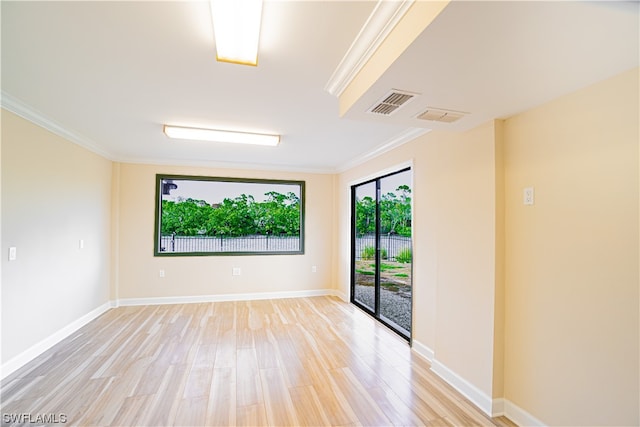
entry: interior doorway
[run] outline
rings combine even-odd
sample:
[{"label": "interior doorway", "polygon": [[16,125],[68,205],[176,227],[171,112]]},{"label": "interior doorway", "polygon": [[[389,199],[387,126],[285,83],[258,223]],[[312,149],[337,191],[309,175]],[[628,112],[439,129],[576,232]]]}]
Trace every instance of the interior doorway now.
[{"label": "interior doorway", "polygon": [[412,305],[412,172],[409,167],[353,186],[351,190],[351,243],[351,302],[359,307],[392,329],[407,340],[411,340]]}]

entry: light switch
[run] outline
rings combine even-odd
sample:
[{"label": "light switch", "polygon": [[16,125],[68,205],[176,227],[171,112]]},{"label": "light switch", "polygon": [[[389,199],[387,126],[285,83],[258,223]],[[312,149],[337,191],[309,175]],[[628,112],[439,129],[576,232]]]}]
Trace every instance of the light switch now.
[{"label": "light switch", "polygon": [[15,247],[10,247],[9,250],[9,261],[13,261],[17,259],[17,248]]},{"label": "light switch", "polygon": [[232,275],[235,276],[240,276],[241,274],[241,268],[237,267],[233,267],[232,270]]}]

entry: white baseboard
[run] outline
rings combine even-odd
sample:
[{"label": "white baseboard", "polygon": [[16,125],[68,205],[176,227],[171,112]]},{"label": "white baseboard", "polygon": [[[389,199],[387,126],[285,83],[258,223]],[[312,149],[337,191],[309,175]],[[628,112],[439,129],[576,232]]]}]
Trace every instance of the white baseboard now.
[{"label": "white baseboard", "polygon": [[506,415],[505,412],[505,401],[507,401],[503,398],[497,398],[492,400],[492,411],[491,413],[492,417],[497,417]]},{"label": "white baseboard", "polygon": [[339,298],[344,302],[349,302],[349,296],[343,292],[339,290],[335,289],[332,289],[330,294]]},{"label": "white baseboard", "polygon": [[[172,304],[229,301],[239,301],[323,296],[332,295],[347,301],[346,295],[341,291],[333,289],[314,290],[214,295],[171,297],[133,298],[107,302],[96,308],[0,366],[0,379],[3,379],[29,362],[111,308],[122,306]],[[412,340],[412,350],[432,364],[431,370],[460,392],[489,416],[505,416],[518,425],[542,427],[547,426],[535,417],[512,402],[504,398],[492,399],[476,387],[435,359],[434,351],[418,341]]]},{"label": "white baseboard", "polygon": [[13,358],[0,366],[0,379],[3,379],[29,362],[111,308],[122,306],[173,304],[227,301],[237,301],[291,298],[332,295],[344,299],[342,292],[332,289],[274,292],[242,294],[206,295],[202,296],[162,297],[121,299],[107,302],[66,326]]},{"label": "white baseboard", "polygon": [[53,346],[108,310],[114,306],[111,302],[107,302],[64,327],[11,359],[5,363],[0,367],[0,378],[3,379],[23,366]]},{"label": "white baseboard", "polygon": [[420,356],[422,357],[430,363],[433,363],[434,359],[434,352],[431,348],[414,339],[412,341],[412,350],[416,352]]},{"label": "white baseboard", "polygon": [[543,427],[547,425],[541,421],[509,400],[503,398],[504,402],[504,410],[503,415],[516,424],[520,426]]},{"label": "white baseboard", "polygon": [[433,359],[431,370],[443,379],[472,402],[486,414],[492,417],[493,402],[492,398],[472,384],[437,360]]},{"label": "white baseboard", "polygon": [[438,361],[433,359],[431,368],[434,372],[448,383],[472,402],[486,414],[491,417],[505,416],[519,426],[538,427],[546,427],[544,423],[509,400],[504,398],[499,398],[493,399],[485,393]]},{"label": "white baseboard", "polygon": [[295,298],[333,295],[341,298],[339,291],[331,289],[321,289],[319,290],[289,291],[275,292],[253,293],[224,294],[214,295],[183,296],[169,297],[133,298],[119,299],[116,304],[119,306],[153,305],[174,304],[199,303],[230,301],[242,301],[272,299]]}]

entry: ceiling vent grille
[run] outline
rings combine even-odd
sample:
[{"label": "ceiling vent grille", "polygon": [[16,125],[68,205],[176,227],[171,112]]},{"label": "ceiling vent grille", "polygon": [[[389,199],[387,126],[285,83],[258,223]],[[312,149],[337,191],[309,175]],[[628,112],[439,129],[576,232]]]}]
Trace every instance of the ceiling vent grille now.
[{"label": "ceiling vent grille", "polygon": [[393,90],[388,93],[372,107],[367,111],[371,113],[383,115],[391,115],[418,94],[397,90]]},{"label": "ceiling vent grille", "polygon": [[423,120],[440,122],[451,123],[456,121],[468,114],[468,113],[456,111],[435,108],[429,107],[426,111],[421,114],[417,116],[417,118]]}]

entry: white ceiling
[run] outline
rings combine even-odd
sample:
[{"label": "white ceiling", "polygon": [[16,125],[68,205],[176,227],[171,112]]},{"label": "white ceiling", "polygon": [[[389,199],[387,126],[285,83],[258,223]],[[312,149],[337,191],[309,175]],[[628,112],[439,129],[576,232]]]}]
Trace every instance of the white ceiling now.
[{"label": "white ceiling", "polygon": [[[638,66],[640,51],[640,2],[500,1],[458,2],[454,0],[353,107],[346,116],[355,120],[364,120],[437,129],[467,130],[493,119],[508,117],[627,70]],[[384,121],[366,111],[392,88],[420,94]],[[471,113],[454,123],[439,123],[416,119],[428,107]]]},{"label": "white ceiling", "polygon": [[[368,92],[341,119],[338,115],[338,101],[323,89],[377,4],[371,1],[268,1],[264,6],[262,36],[258,68],[216,62],[208,2],[1,2],[3,106],[26,116],[110,158],[119,161],[222,166],[327,172],[338,170],[417,127],[464,130],[493,118],[503,118],[639,65],[639,3],[498,2],[452,2]],[[170,140],[161,132],[163,123],[281,133],[281,145],[274,148]],[[392,87],[421,94],[391,117],[377,117],[364,112]],[[434,124],[413,118],[427,106],[471,112],[455,124]]]}]

